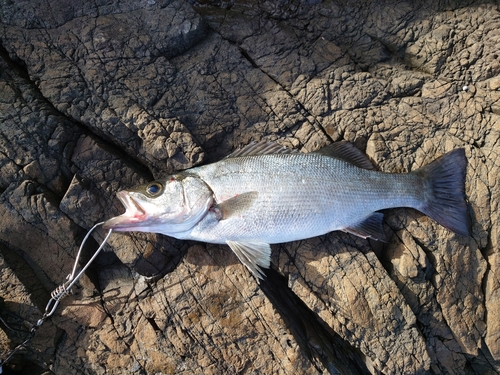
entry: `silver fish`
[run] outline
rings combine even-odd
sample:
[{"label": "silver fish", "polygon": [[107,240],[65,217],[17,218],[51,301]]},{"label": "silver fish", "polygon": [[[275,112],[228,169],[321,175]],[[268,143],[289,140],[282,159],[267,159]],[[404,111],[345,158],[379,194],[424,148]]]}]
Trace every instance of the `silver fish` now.
[{"label": "silver fish", "polygon": [[393,174],[376,171],[367,157],[349,142],[339,142],[307,154],[295,152],[273,143],[259,142],[237,151],[219,162],[186,170],[157,181],[116,193],[127,212],[107,221],[103,227],[119,231],[136,231],[160,233],[180,239],[187,239],[219,244],[228,244],[241,261],[258,278],[262,278],[262,269],[270,266],[270,244],[281,243],[314,237],[339,229],[362,237],[385,241],[382,225],[383,215],[379,210],[397,207],[409,207],[419,210],[450,230],[464,236],[469,235],[467,208],[464,191],[466,162],[464,149],[453,150],[418,170],[404,174]]}]

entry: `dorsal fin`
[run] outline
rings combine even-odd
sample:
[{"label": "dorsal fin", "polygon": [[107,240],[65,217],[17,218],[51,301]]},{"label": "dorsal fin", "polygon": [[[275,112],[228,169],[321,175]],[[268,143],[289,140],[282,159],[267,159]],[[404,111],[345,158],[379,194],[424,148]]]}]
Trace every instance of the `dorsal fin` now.
[{"label": "dorsal fin", "polygon": [[258,142],[253,142],[241,148],[226,156],[226,158],[230,158],[248,156],[266,155],[273,154],[285,154],[294,153],[298,150],[293,150],[285,147],[279,144],[274,142],[264,141]]},{"label": "dorsal fin", "polygon": [[373,164],[365,154],[354,146],[353,144],[347,141],[340,141],[324,147],[319,150],[314,152],[321,155],[332,157],[346,161],[356,166],[364,169],[373,170],[374,168]]}]

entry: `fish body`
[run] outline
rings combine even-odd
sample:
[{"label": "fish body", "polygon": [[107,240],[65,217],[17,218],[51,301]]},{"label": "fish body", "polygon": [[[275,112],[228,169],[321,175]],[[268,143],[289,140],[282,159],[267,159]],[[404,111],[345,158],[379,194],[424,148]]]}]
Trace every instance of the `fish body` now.
[{"label": "fish body", "polygon": [[444,226],[461,235],[468,235],[469,231],[464,194],[464,184],[466,161],[463,149],[454,150],[415,172],[404,174],[394,174],[375,171],[367,157],[348,142],[339,142],[318,151],[305,154],[292,152],[277,145],[261,142],[247,147],[216,163],[190,169],[161,180],[126,191],[119,192],[118,196],[127,210],[124,214],[107,221],[105,227],[120,231],[140,231],[160,233],[177,238],[229,245],[239,258],[255,276],[261,277],[261,268],[270,267],[270,245],[313,237],[337,230],[342,230],[366,238],[385,240],[382,224],[383,216],[378,210],[397,207],[412,207],[428,215]]}]

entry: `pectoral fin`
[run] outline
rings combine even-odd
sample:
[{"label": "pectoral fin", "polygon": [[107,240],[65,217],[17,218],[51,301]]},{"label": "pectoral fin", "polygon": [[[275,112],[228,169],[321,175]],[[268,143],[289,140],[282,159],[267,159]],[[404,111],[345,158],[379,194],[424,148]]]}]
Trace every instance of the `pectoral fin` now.
[{"label": "pectoral fin", "polygon": [[226,242],[237,256],[239,259],[250,271],[258,280],[263,278],[264,274],[261,268],[269,268],[270,262],[271,249],[269,244],[261,242],[240,242],[228,240]]},{"label": "pectoral fin", "polygon": [[343,229],[344,232],[347,232],[363,238],[372,238],[379,241],[388,242],[384,232],[383,227],[383,213],[375,212],[362,221],[356,224]]},{"label": "pectoral fin", "polygon": [[226,219],[234,215],[238,215],[242,213],[246,210],[250,208],[256,199],[259,194],[255,191],[251,191],[249,192],[243,193],[219,203],[214,206],[214,208],[217,212],[220,220]]}]

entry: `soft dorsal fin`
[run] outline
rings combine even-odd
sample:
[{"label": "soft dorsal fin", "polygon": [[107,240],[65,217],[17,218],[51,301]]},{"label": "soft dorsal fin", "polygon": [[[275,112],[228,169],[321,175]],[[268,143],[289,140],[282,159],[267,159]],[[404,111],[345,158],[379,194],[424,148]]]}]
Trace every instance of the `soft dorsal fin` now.
[{"label": "soft dorsal fin", "polygon": [[298,150],[293,150],[285,147],[279,144],[274,142],[264,141],[258,142],[253,142],[235,151],[225,158],[230,158],[248,156],[266,155],[273,154],[285,154],[294,153]]},{"label": "soft dorsal fin", "polygon": [[341,159],[359,167],[364,169],[373,170],[374,168],[373,164],[365,154],[357,148],[351,143],[347,141],[341,141],[332,144],[328,146],[322,148],[314,153],[339,159]]}]

